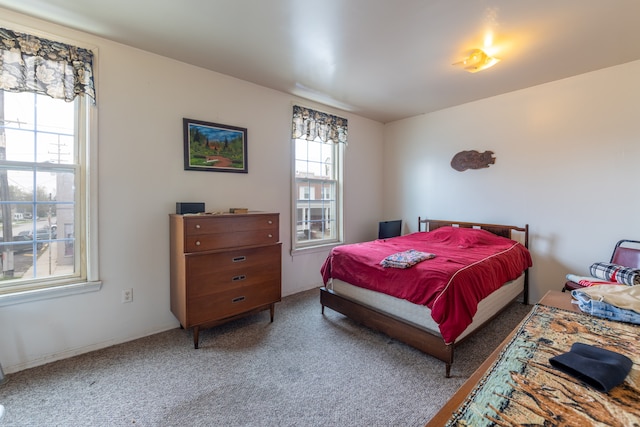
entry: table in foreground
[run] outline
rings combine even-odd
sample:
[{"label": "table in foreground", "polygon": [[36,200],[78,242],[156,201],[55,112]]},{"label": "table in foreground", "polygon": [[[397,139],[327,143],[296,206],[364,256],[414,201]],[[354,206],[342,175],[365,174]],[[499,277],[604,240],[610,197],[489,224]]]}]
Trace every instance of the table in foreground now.
[{"label": "table in foreground", "polygon": [[[581,418],[583,414],[566,405],[557,405],[552,390],[561,388],[568,394],[564,395],[565,403],[570,400],[572,393],[583,396],[587,394],[608,410],[608,414],[635,419],[638,415],[633,410],[634,403],[626,404],[624,396],[618,394],[632,391],[637,373],[632,372],[625,383],[608,393],[601,393],[586,387],[576,380],[558,373],[545,362],[550,355],[567,350],[573,341],[581,340],[598,345],[614,347],[633,359],[638,359],[634,343],[640,335],[640,326],[610,321],[583,314],[576,305],[571,303],[571,294],[550,290],[525,319],[485,361],[451,398],[426,426],[443,426],[470,410],[483,412],[488,406],[502,407],[499,399],[506,396],[512,407],[532,403],[527,401],[517,402],[517,395],[523,396],[527,392],[538,393],[539,382],[544,380],[547,387],[538,397],[549,407],[555,407],[556,412],[547,414],[543,408],[534,415],[553,418],[556,414],[567,419]],[[582,425],[587,421],[598,420],[602,414],[590,413],[588,419],[582,418]],[[497,413],[491,408],[484,417],[502,417],[501,409]],[[530,358],[521,352],[523,348],[530,353],[539,352],[537,357]],[[506,384],[507,389],[510,384],[514,385],[513,397],[510,391],[500,389]],[[501,390],[494,394],[492,387],[497,387]],[[492,396],[498,396],[498,402],[492,401]],[[526,360],[518,367],[521,357]],[[625,346],[618,346],[624,340]],[[625,349],[630,346],[635,348]]]}]

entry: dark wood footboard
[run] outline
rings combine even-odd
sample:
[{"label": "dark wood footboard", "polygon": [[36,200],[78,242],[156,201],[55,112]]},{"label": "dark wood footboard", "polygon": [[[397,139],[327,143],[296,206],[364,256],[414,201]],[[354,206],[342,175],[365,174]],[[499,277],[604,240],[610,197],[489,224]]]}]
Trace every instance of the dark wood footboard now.
[{"label": "dark wood footboard", "polygon": [[322,287],[320,291],[320,300],[324,314],[324,307],[328,307],[367,327],[381,332],[391,337],[407,344],[437,358],[445,363],[445,376],[449,378],[454,356],[454,345],[447,345],[440,336],[436,335],[425,329],[376,310],[367,306],[359,304],[339,295],[335,294],[332,290]]}]

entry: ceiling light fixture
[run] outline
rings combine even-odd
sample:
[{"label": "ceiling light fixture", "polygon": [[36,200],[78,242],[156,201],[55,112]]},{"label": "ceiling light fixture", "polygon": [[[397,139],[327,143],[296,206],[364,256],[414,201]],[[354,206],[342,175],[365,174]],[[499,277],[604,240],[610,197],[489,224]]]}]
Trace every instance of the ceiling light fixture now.
[{"label": "ceiling light fixture", "polygon": [[455,63],[451,65],[463,67],[462,68],[467,71],[473,73],[486,69],[494,65],[501,60],[490,56],[482,49],[475,49],[470,51],[467,57],[461,61]]}]

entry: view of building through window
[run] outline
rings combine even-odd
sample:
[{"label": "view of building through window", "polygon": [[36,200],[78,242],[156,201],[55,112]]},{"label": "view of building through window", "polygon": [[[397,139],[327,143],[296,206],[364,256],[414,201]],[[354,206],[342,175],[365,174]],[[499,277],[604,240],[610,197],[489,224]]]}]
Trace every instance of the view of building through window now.
[{"label": "view of building through window", "polygon": [[302,246],[337,240],[337,196],[338,174],[337,167],[338,145],[331,141],[323,142],[318,139],[311,141],[304,139],[295,139],[295,194],[297,198],[295,202],[296,220],[296,242]]},{"label": "view of building through window", "polygon": [[79,175],[76,130],[76,102],[70,102],[32,93],[13,93],[0,90],[0,238],[1,264],[0,287],[15,285],[17,281],[30,281],[72,275],[76,272],[76,257],[74,251],[77,211],[76,194],[79,184],[76,180]]}]

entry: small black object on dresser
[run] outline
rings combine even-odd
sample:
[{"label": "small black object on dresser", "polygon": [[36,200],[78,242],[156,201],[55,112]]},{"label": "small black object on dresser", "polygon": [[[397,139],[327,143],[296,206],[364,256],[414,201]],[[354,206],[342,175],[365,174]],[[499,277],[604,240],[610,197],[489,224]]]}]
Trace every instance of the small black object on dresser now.
[{"label": "small black object on dresser", "polygon": [[201,202],[176,202],[176,214],[190,214],[201,213],[205,212],[205,203]]}]

